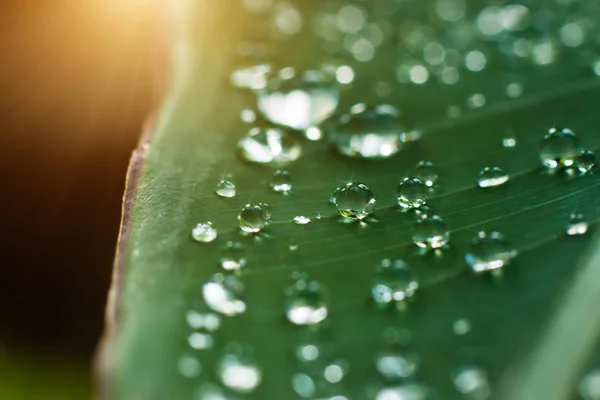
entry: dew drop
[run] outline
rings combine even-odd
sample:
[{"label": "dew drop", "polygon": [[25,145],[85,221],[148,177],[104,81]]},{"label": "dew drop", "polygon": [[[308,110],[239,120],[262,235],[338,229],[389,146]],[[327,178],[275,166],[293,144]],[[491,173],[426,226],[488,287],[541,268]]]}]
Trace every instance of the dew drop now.
[{"label": "dew drop", "polygon": [[271,69],[270,65],[266,64],[261,64],[257,65],[249,66],[239,68],[232,72],[230,76],[230,80],[233,86],[246,89],[255,90],[264,89],[267,83],[268,74],[270,73]]},{"label": "dew drop", "polygon": [[373,300],[378,304],[382,305],[400,302],[414,295],[419,285],[408,265],[402,260],[396,260],[392,261],[388,259],[384,259],[376,267],[371,293]]},{"label": "dew drop", "polygon": [[377,356],[376,361],[376,367],[379,373],[385,378],[389,380],[393,380],[403,378],[407,378],[413,375],[417,371],[419,364],[417,354],[407,354],[397,351],[388,351]]},{"label": "dew drop", "polygon": [[501,233],[497,232],[492,232],[489,234],[480,231],[471,244],[470,248],[465,257],[466,262],[473,271],[478,273],[486,271],[495,270],[503,267],[511,261],[517,255],[517,251],[512,248]]},{"label": "dew drop", "polygon": [[292,189],[292,185],[291,176],[286,170],[278,170],[273,173],[270,186],[276,192],[288,193]]},{"label": "dew drop", "polygon": [[461,366],[453,373],[452,378],[453,383],[456,390],[464,395],[466,399],[475,400],[483,400],[487,399],[491,396],[491,392],[488,381],[487,374],[484,370],[476,366]]},{"label": "dew drop", "polygon": [[509,181],[509,176],[503,170],[498,167],[486,167],[482,169],[479,173],[477,181],[477,187],[484,188],[497,187],[502,185]]},{"label": "dew drop", "polygon": [[193,400],[233,400],[235,399],[226,394],[221,387],[213,383],[205,383],[199,388],[194,392]]},{"label": "dew drop", "polygon": [[405,177],[399,184],[397,188],[397,200],[400,207],[404,209],[417,209],[425,205],[427,200],[427,186],[420,178],[411,178]]},{"label": "dew drop", "polygon": [[253,127],[238,141],[238,148],[243,158],[247,161],[264,164],[286,164],[297,160],[303,151],[300,143],[291,132],[280,128],[265,128]]},{"label": "dew drop", "polygon": [[419,383],[409,383],[405,384],[402,384],[384,387],[378,390],[375,396],[374,400],[432,400],[437,398],[431,389]]},{"label": "dew drop", "polygon": [[215,191],[215,193],[221,197],[230,198],[235,197],[236,193],[236,189],[235,185],[231,182],[226,180],[221,180],[217,185]]},{"label": "dew drop", "polygon": [[303,216],[295,216],[293,220],[294,223],[300,225],[305,225],[311,223],[311,219],[307,217]]},{"label": "dew drop", "polygon": [[288,320],[296,325],[312,325],[317,324],[324,320],[328,314],[328,302],[326,292],[319,283],[314,281],[299,280],[286,290],[285,311]]},{"label": "dew drop", "polygon": [[471,329],[471,322],[467,319],[459,319],[453,322],[452,329],[455,334],[461,336],[467,334]]},{"label": "dew drop", "polygon": [[219,329],[220,325],[220,319],[218,315],[211,313],[205,313],[203,314],[193,310],[189,310],[186,315],[186,319],[190,328],[195,329],[203,329],[210,332],[213,332]]},{"label": "dew drop", "polygon": [[195,350],[202,350],[212,348],[214,342],[212,334],[201,332],[194,332],[188,336],[188,343],[191,348]]},{"label": "dew drop", "polygon": [[276,79],[269,82],[266,88],[258,93],[258,109],[267,119],[274,123],[290,127],[297,130],[303,130],[319,124],[332,115],[337,107],[339,99],[338,89],[327,78],[324,74],[318,71],[306,71],[304,74],[287,79]]},{"label": "dew drop", "polygon": [[353,106],[348,113],[341,117],[338,125],[331,133],[329,137],[337,151],[343,155],[356,158],[378,159],[391,157],[399,151],[401,145],[400,140],[403,136],[403,130],[398,124],[398,112],[396,108],[390,105],[384,104],[373,107],[368,107],[360,103]]},{"label": "dew drop", "polygon": [[595,168],[597,164],[596,162],[596,158],[594,153],[588,150],[583,150],[580,154],[576,156],[574,162],[574,166],[580,174],[586,174],[591,172]]},{"label": "dew drop", "polygon": [[513,83],[508,84],[506,88],[506,92],[507,96],[513,98],[517,98],[521,96],[523,92],[523,86],[521,83],[517,82],[513,82]]},{"label": "dew drop", "polygon": [[257,204],[248,204],[241,210],[238,216],[238,220],[240,228],[242,231],[250,233],[258,233],[266,227],[270,220],[270,214],[268,205],[261,203]]},{"label": "dew drop", "polygon": [[239,393],[250,393],[261,383],[262,377],[262,372],[254,360],[248,356],[241,356],[231,353],[225,355],[219,360],[218,367],[218,374],[222,383],[227,387]]},{"label": "dew drop", "polygon": [[374,209],[376,201],[374,194],[365,184],[353,182],[337,189],[333,192],[334,199],[334,203],[338,209],[339,213],[346,218],[362,220],[370,215]]},{"label": "dew drop", "polygon": [[579,393],[583,400],[600,400],[600,369],[596,369],[588,372],[581,380],[579,384]]},{"label": "dew drop", "polygon": [[516,139],[512,137],[506,137],[502,139],[502,146],[505,148],[512,148],[516,146]]},{"label": "dew drop", "polygon": [[178,362],[177,366],[179,371],[184,377],[191,378],[195,378],[199,376],[202,370],[201,365],[197,358],[187,355],[181,357]]},{"label": "dew drop", "polygon": [[480,93],[475,93],[467,99],[467,106],[472,109],[479,108],[484,106],[486,102],[486,96]]},{"label": "dew drop", "polygon": [[419,247],[425,249],[438,249],[447,245],[450,238],[450,232],[447,228],[445,223],[441,217],[435,215],[430,217],[426,216],[422,218],[416,223],[413,235],[413,242]]},{"label": "dew drop", "polygon": [[542,164],[547,168],[554,169],[561,167],[571,167],[575,163],[576,157],[582,153],[583,149],[582,144],[573,131],[565,128],[552,128],[542,139],[540,147],[540,156]]},{"label": "dew drop", "polygon": [[420,161],[417,165],[415,171],[415,177],[419,179],[428,187],[433,187],[437,181],[438,177],[437,171],[433,165],[430,161]]},{"label": "dew drop", "polygon": [[290,251],[294,251],[298,250],[299,246],[299,244],[295,241],[291,241],[288,246]]},{"label": "dew drop", "polygon": [[214,311],[227,316],[234,316],[245,312],[246,308],[246,304],[242,297],[244,289],[243,284],[235,276],[231,275],[215,274],[213,278],[203,285],[203,297],[207,305]]},{"label": "dew drop", "polygon": [[585,220],[583,214],[573,214],[570,216],[570,220],[566,230],[567,235],[572,236],[582,235],[588,232],[588,224]]},{"label": "dew drop", "polygon": [[221,258],[221,265],[223,269],[228,271],[233,270],[238,270],[245,266],[247,261],[246,257],[246,253],[244,248],[242,244],[238,242],[234,242],[228,241],[222,251]]},{"label": "dew drop", "polygon": [[213,227],[211,222],[207,222],[205,223],[200,223],[195,226],[192,231],[192,237],[196,242],[206,243],[211,242],[216,239],[217,235],[217,230]]}]

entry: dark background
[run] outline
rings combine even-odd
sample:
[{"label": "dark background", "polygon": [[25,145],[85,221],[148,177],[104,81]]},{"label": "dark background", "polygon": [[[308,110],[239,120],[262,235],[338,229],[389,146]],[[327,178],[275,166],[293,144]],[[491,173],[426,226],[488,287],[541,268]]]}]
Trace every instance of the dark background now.
[{"label": "dark background", "polygon": [[0,1],[0,161],[2,226],[2,275],[0,279],[0,365],[15,373],[28,374],[33,364],[34,375],[45,375],[45,368],[65,364],[80,372],[88,386],[90,363],[103,326],[103,316],[120,218],[122,192],[129,157],[138,140],[144,122],[156,104],[160,92],[157,83],[164,74],[160,72],[162,14],[154,2],[145,0],[47,1]]}]

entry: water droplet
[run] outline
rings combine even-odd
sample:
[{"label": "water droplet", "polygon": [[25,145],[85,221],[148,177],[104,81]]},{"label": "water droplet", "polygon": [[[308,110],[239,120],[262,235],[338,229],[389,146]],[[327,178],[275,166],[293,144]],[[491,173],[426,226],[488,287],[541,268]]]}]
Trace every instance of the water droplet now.
[{"label": "water droplet", "polygon": [[377,266],[375,270],[375,274],[371,292],[372,297],[377,304],[389,304],[393,302],[400,302],[414,295],[419,285],[408,265],[403,260],[396,260],[392,261],[388,259],[384,259]]},{"label": "water droplet", "polygon": [[471,329],[471,322],[467,319],[459,319],[453,322],[452,329],[455,334],[461,336],[467,334]]},{"label": "water droplet", "polygon": [[203,285],[203,297],[207,305],[214,311],[227,316],[234,316],[245,312],[246,308],[246,304],[242,297],[244,289],[243,284],[235,276],[231,275],[215,274],[212,279]]},{"label": "water droplet", "polygon": [[437,171],[433,165],[430,161],[420,161],[417,165],[415,171],[415,177],[419,179],[428,187],[433,187],[437,181],[438,177]]},{"label": "water droplet", "polygon": [[191,378],[195,378],[199,376],[202,370],[201,365],[197,358],[188,355],[186,356],[182,356],[179,360],[177,365],[179,371],[184,377]]},{"label": "water droplet", "polygon": [[350,84],[354,79],[355,75],[353,69],[349,66],[346,65],[338,67],[335,73],[336,79],[339,83],[344,84]]},{"label": "water droplet", "polygon": [[248,66],[239,68],[232,72],[230,79],[233,86],[246,89],[255,90],[264,89],[267,83],[268,74],[270,73],[271,69],[270,65],[266,64],[260,64],[258,65]]},{"label": "water droplet", "polygon": [[261,383],[262,377],[262,371],[250,356],[242,356],[231,353],[225,355],[219,360],[218,367],[218,373],[222,383],[227,387],[239,393],[250,393]]},{"label": "water droplet", "polygon": [[217,230],[213,227],[211,222],[207,222],[205,223],[200,223],[196,225],[192,231],[192,237],[196,242],[206,243],[211,242],[216,239],[217,235]]},{"label": "water droplet", "polygon": [[477,72],[482,71],[485,67],[487,63],[487,59],[484,53],[478,50],[474,50],[469,52],[468,52],[465,58],[465,64],[466,68],[473,72]]},{"label": "water droplet", "polygon": [[289,249],[290,251],[294,251],[298,250],[299,246],[299,244],[295,241],[291,241],[289,244]]},{"label": "water droplet", "polygon": [[486,167],[482,169],[479,173],[477,181],[477,186],[481,188],[487,188],[500,186],[504,184],[509,181],[509,176],[503,170],[498,167]]},{"label": "water droplet", "polygon": [[596,160],[594,153],[588,150],[583,150],[579,155],[575,157],[574,166],[580,174],[586,174],[592,171],[597,165]]},{"label": "water droplet", "polygon": [[297,130],[303,130],[319,124],[332,115],[337,108],[339,97],[338,89],[327,78],[324,74],[318,71],[306,71],[304,74],[287,79],[276,79],[269,81],[266,88],[258,93],[258,107],[260,112],[273,123],[290,127]]},{"label": "water droplet", "polygon": [[374,209],[376,201],[374,194],[367,186],[361,183],[350,183],[340,188],[336,189],[332,195],[334,196],[334,203],[341,215],[347,218],[362,220],[371,214]]},{"label": "water droplet", "polygon": [[221,266],[226,270],[238,270],[245,266],[247,261],[246,256],[245,250],[242,244],[238,242],[234,242],[228,241],[222,251],[221,260]]},{"label": "water droplet", "polygon": [[314,281],[299,280],[292,286],[286,290],[285,312],[288,320],[297,325],[313,325],[321,322],[328,316],[328,302],[326,292],[319,283]]},{"label": "water droplet", "polygon": [[238,216],[238,222],[242,231],[250,233],[255,233],[259,232],[265,228],[269,222],[270,218],[270,213],[267,205],[262,203],[257,204],[248,204],[243,208]]},{"label": "water droplet", "polygon": [[542,139],[540,147],[540,155],[542,164],[547,168],[554,169],[561,167],[572,167],[576,158],[583,150],[582,144],[573,131],[565,128],[552,128]]},{"label": "water droplet", "polygon": [[376,360],[376,367],[380,374],[385,378],[391,380],[402,378],[407,378],[413,375],[419,367],[417,354],[407,354],[397,351],[389,351],[379,355]]},{"label": "water droplet", "polygon": [[315,217],[318,221],[319,220],[322,218],[322,214],[321,212],[317,212],[315,215]]},{"label": "water droplet", "polygon": [[475,93],[467,99],[467,105],[468,107],[473,109],[475,108],[479,108],[484,106],[486,102],[486,96],[480,93]]},{"label": "water droplet", "polygon": [[288,193],[292,188],[291,175],[285,170],[278,170],[273,173],[271,183],[271,187],[274,191],[279,192]]},{"label": "water droplet", "polygon": [[571,236],[581,235],[585,234],[588,230],[588,224],[585,220],[582,214],[571,214],[569,224],[568,223],[566,233]]},{"label": "water droplet", "polygon": [[193,310],[189,310],[186,315],[186,319],[190,328],[195,329],[204,329],[210,332],[213,332],[219,329],[220,325],[220,319],[218,315],[211,313],[207,313],[203,314]]},{"label": "water droplet", "polygon": [[502,234],[498,232],[492,232],[488,234],[484,232],[480,232],[474,239],[465,257],[466,262],[474,272],[481,272],[499,269],[508,264],[517,255],[517,251],[510,247]]},{"label": "water droplet", "polygon": [[339,153],[351,157],[373,159],[390,157],[398,152],[400,148],[400,140],[403,136],[404,131],[398,124],[398,112],[396,108],[390,105],[384,104],[373,107],[368,107],[361,103],[353,106],[348,114],[343,115],[340,119],[338,125],[330,135],[330,139]]},{"label": "water droplet", "polygon": [[212,335],[208,333],[198,332],[193,332],[188,338],[188,343],[190,347],[196,350],[202,350],[212,348],[213,344],[213,339]]},{"label": "water droplet", "polygon": [[583,400],[600,400],[600,369],[596,369],[588,372],[581,380],[579,384],[579,393]]},{"label": "water droplet", "polygon": [[502,146],[505,148],[512,148],[516,146],[516,139],[515,139],[512,137],[506,137],[502,139]]},{"label": "water droplet", "polygon": [[230,198],[235,197],[236,193],[236,189],[235,185],[231,182],[226,180],[221,180],[217,185],[215,191],[215,193],[221,197]]},{"label": "water droplet", "polygon": [[235,400],[231,397],[224,392],[223,388],[213,383],[204,384],[194,392],[193,400]]},{"label": "water droplet", "polygon": [[408,384],[403,384],[391,386],[387,386],[378,390],[374,400],[432,400],[436,398],[433,391],[429,388],[419,383],[406,383]]},{"label": "water droplet", "polygon": [[238,147],[243,158],[251,162],[266,164],[286,164],[297,160],[303,151],[300,143],[296,137],[290,132],[286,130],[278,128],[265,128],[253,127],[238,141]]},{"label": "water droplet", "polygon": [[435,215],[430,217],[426,216],[422,218],[416,223],[413,235],[413,240],[416,245],[421,248],[438,249],[446,246],[450,238],[450,232],[447,228],[445,223],[441,217]]},{"label": "water droplet", "polygon": [[428,193],[426,184],[418,178],[410,178],[406,177],[400,182],[397,188],[397,199],[399,206],[405,209],[412,209],[419,208],[425,205]]},{"label": "water droplet", "polygon": [[513,98],[517,98],[521,96],[523,92],[523,86],[521,83],[517,82],[513,82],[513,83],[508,84],[506,88],[506,92],[507,96]]},{"label": "water droplet", "polygon": [[240,115],[240,120],[245,123],[250,124],[254,123],[256,120],[256,114],[254,110],[248,108],[246,109],[241,110]]},{"label": "water droplet", "polygon": [[294,223],[300,225],[305,225],[310,223],[311,221],[311,219],[307,217],[303,216],[295,216],[293,220]]},{"label": "water droplet", "polygon": [[476,366],[464,366],[459,368],[453,373],[452,380],[456,390],[464,395],[467,399],[474,400],[483,400],[488,399],[491,395],[491,391],[488,382],[487,373],[482,369]]}]

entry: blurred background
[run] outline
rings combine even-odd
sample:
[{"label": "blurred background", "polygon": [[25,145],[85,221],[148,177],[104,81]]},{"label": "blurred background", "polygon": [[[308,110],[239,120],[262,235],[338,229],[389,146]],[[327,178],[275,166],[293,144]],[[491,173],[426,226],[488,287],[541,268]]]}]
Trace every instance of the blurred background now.
[{"label": "blurred background", "polygon": [[159,42],[164,41],[159,22],[161,15],[154,1],[146,0],[104,0],[62,1],[0,1],[0,171],[3,190],[0,199],[2,214],[2,274],[0,288],[0,397],[22,399],[53,398],[90,398],[91,362],[103,325],[103,316],[120,218],[121,200],[128,161],[140,135],[144,123],[157,101],[160,91],[162,56]]}]

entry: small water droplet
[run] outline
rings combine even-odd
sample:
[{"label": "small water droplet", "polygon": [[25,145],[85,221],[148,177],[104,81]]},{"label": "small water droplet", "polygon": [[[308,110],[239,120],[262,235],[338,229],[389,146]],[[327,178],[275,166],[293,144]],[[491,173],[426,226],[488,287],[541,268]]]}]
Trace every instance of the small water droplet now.
[{"label": "small water droplet", "polygon": [[265,128],[253,127],[242,137],[238,143],[238,147],[242,156],[247,161],[264,164],[286,164],[297,160],[300,156],[302,152],[302,148],[298,139],[289,131],[279,128]]},{"label": "small water droplet", "polygon": [[467,319],[459,319],[453,322],[452,329],[455,334],[461,336],[467,334],[471,329],[471,322]]},{"label": "small water droplet", "polygon": [[486,167],[482,169],[479,173],[477,181],[477,187],[484,188],[497,187],[502,185],[509,181],[509,176],[501,168],[493,166],[494,167]]},{"label": "small water droplet", "polygon": [[413,375],[417,371],[419,364],[418,356],[415,354],[405,354],[399,351],[388,351],[379,355],[376,360],[376,367],[379,373],[385,378],[389,380],[393,380],[403,378],[407,378]]},{"label": "small water droplet", "polygon": [[334,198],[334,203],[338,209],[339,213],[346,218],[357,219],[361,220],[367,217],[373,212],[376,201],[374,194],[367,186],[361,183],[353,182],[355,183],[350,183],[340,188],[336,189],[332,195]]},{"label": "small water droplet", "polygon": [[212,348],[214,342],[212,335],[208,333],[199,332],[195,332],[190,334],[188,338],[188,343],[190,347],[196,350],[202,350]]},{"label": "small water droplet", "polygon": [[290,251],[294,251],[298,250],[299,246],[299,245],[296,241],[292,240],[289,244],[289,249]]},{"label": "small water droplet", "polygon": [[248,108],[246,109],[241,110],[240,115],[240,120],[245,123],[250,124],[256,122],[256,114],[254,110]]},{"label": "small water droplet", "polygon": [[189,310],[186,315],[186,319],[190,328],[195,329],[204,329],[210,332],[213,332],[219,329],[220,325],[220,319],[218,315],[211,313],[205,313],[203,314],[193,310]]},{"label": "small water droplet", "polygon": [[224,355],[219,361],[218,366],[218,373],[222,383],[227,387],[239,393],[250,393],[261,383],[262,377],[262,372],[254,360],[247,355],[239,355],[232,353]]},{"label": "small water droplet", "polygon": [[288,320],[294,324],[299,325],[313,325],[319,323],[325,319],[328,314],[328,302],[326,292],[319,283],[314,281],[300,280],[286,290],[285,312]]},{"label": "small water droplet", "polygon": [[314,344],[303,344],[298,346],[296,354],[299,360],[305,362],[314,361],[319,357],[320,351],[318,346]]},{"label": "small water droplet", "polygon": [[502,139],[502,146],[505,148],[512,148],[516,146],[516,139],[512,137],[506,137]]},{"label": "small water droplet", "polygon": [[458,368],[453,374],[452,379],[454,385],[457,391],[463,394],[468,400],[483,400],[488,399],[491,395],[491,391],[489,385],[486,371],[476,366],[463,366]]},{"label": "small water droplet", "polygon": [[238,270],[245,266],[247,261],[246,256],[245,250],[242,244],[238,242],[234,242],[228,241],[222,250],[221,259],[221,266],[226,270]]},{"label": "small water droplet", "polygon": [[353,106],[348,113],[341,117],[338,125],[331,133],[329,137],[339,153],[351,157],[370,159],[385,158],[391,157],[399,151],[404,131],[398,124],[398,112],[396,108],[390,105],[384,104],[373,107],[368,107],[361,103]]},{"label": "small water droplet", "polygon": [[242,231],[250,233],[258,233],[266,227],[270,219],[270,213],[267,205],[262,203],[257,204],[248,204],[243,208],[238,216],[238,220],[240,228]]},{"label": "small water droplet", "polygon": [[437,171],[433,165],[430,161],[420,161],[417,165],[415,169],[415,177],[419,179],[428,187],[433,187],[437,181],[438,177]]},{"label": "small water droplet", "polygon": [[513,98],[517,98],[521,96],[523,92],[523,86],[521,83],[517,82],[513,82],[513,83],[508,84],[506,88],[506,92],[507,96]]},{"label": "small water droplet", "polygon": [[288,193],[292,189],[292,185],[291,176],[286,170],[276,170],[273,174],[271,181],[271,187],[275,192],[279,192]]},{"label": "small water droplet", "polygon": [[574,166],[580,174],[586,174],[591,172],[597,166],[595,154],[588,150],[583,150],[579,155],[575,157]]},{"label": "small water droplet", "polygon": [[396,260],[392,261],[388,259],[384,259],[377,266],[375,270],[375,274],[371,291],[372,297],[377,304],[389,304],[395,302],[400,302],[414,295],[419,285],[408,265],[402,260]]},{"label": "small water droplet", "polygon": [[480,231],[473,241],[465,257],[467,263],[473,271],[478,273],[486,271],[495,270],[503,267],[511,261],[517,255],[517,251],[512,248],[501,233],[497,232],[492,232],[489,234]]},{"label": "small water droplet", "polygon": [[582,214],[571,214],[569,224],[568,223],[566,233],[571,236],[581,235],[585,234],[588,230],[588,224],[585,220]]},{"label": "small water droplet", "polygon": [[189,355],[181,357],[178,362],[177,366],[179,371],[184,377],[191,378],[195,378],[199,376],[202,370],[201,365],[197,358]]},{"label": "small water droplet", "polygon": [[374,400],[432,400],[437,398],[431,389],[419,383],[406,383],[408,384],[403,384],[391,386],[387,386],[379,389],[375,396]]},{"label": "small water droplet", "polygon": [[235,197],[236,193],[236,189],[235,185],[231,182],[226,180],[221,180],[217,185],[215,191],[215,193],[221,197],[230,198]]},{"label": "small water droplet", "polygon": [[232,72],[230,79],[233,86],[246,89],[255,90],[264,89],[267,83],[268,74],[270,73],[271,69],[270,65],[266,64],[260,64],[258,65],[248,66],[239,68]]},{"label": "small water droplet", "polygon": [[205,383],[197,389],[194,393],[193,400],[234,400],[234,398],[224,392],[223,388],[213,383]]},{"label": "small water droplet", "polygon": [[427,195],[428,193],[426,184],[420,178],[410,178],[406,177],[400,182],[397,188],[397,199],[399,207],[406,209],[414,209],[419,208],[425,205],[427,200]]},{"label": "small water droplet", "polygon": [[245,312],[246,308],[246,304],[242,297],[244,289],[243,284],[235,276],[231,275],[215,274],[213,278],[203,285],[203,297],[207,305],[214,311],[227,316],[234,316]]},{"label": "small water droplet", "polygon": [[595,369],[588,372],[581,380],[579,384],[579,393],[583,400],[600,400],[600,369]]},{"label": "small water droplet", "polygon": [[486,102],[486,96],[480,93],[475,93],[467,99],[467,106],[472,109],[479,108],[484,106]]},{"label": "small water droplet", "polygon": [[318,125],[333,114],[337,107],[339,99],[338,89],[329,80],[326,75],[320,72],[310,70],[301,75],[286,79],[274,79],[268,82],[267,87],[258,93],[258,107],[260,112],[273,123],[290,127],[297,130],[305,130],[310,127]]},{"label": "small water droplet", "polygon": [[540,147],[540,156],[542,164],[547,168],[554,169],[561,167],[571,167],[575,162],[576,158],[584,150],[580,141],[577,137],[574,132],[569,129],[563,128],[552,128],[542,139]]},{"label": "small water droplet", "polygon": [[318,221],[319,220],[322,218],[322,214],[321,212],[317,212],[315,215],[315,217]]},{"label": "small water droplet", "polygon": [[450,238],[450,232],[447,228],[445,223],[441,217],[435,215],[430,217],[426,216],[422,218],[416,223],[413,235],[413,241],[418,247],[426,249],[438,249],[447,245]]},{"label": "small water droplet", "polygon": [[300,225],[305,225],[311,223],[311,219],[307,217],[303,216],[295,216],[293,220],[294,223]]},{"label": "small water droplet", "polygon": [[205,223],[200,223],[196,225],[192,231],[192,237],[196,242],[206,243],[211,242],[216,239],[217,235],[217,230],[213,227],[211,222],[207,222]]}]

